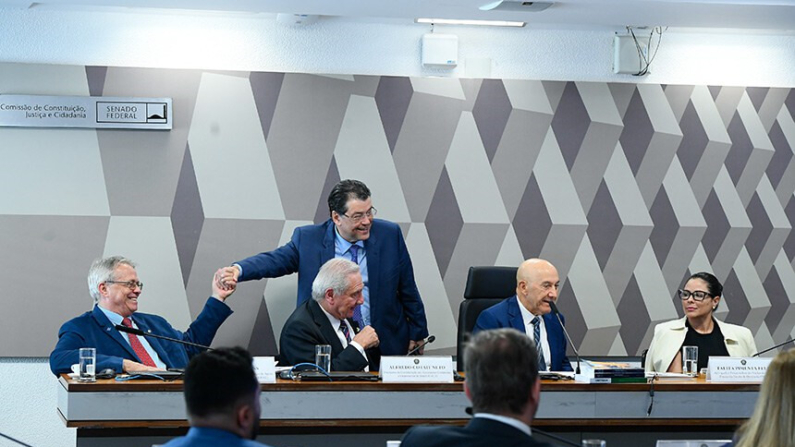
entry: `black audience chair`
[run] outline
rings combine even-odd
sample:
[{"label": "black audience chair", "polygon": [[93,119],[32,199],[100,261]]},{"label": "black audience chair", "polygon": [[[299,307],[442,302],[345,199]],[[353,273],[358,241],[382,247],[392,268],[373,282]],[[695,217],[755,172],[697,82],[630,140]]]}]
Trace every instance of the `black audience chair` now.
[{"label": "black audience chair", "polygon": [[464,371],[464,361],[463,354],[464,348],[479,315],[484,310],[515,294],[517,267],[489,266],[472,266],[469,270],[464,296],[464,300],[460,303],[459,311],[457,341],[457,371]]}]

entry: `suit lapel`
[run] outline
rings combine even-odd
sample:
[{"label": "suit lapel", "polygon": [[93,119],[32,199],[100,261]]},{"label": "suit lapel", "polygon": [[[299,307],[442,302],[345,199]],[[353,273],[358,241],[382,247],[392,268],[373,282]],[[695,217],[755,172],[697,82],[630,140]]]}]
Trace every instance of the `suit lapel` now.
[{"label": "suit lapel", "polygon": [[372,225],[370,237],[364,241],[367,262],[368,278],[368,291],[370,310],[370,318],[371,322],[375,320],[375,316],[378,315],[377,307],[377,300],[376,298],[379,284],[378,282],[380,275],[378,274],[380,267],[380,247],[377,233],[373,232],[375,225]]},{"label": "suit lapel", "polygon": [[101,327],[103,333],[123,348],[133,358],[138,359],[138,358],[130,345],[113,325],[104,313],[96,304],[92,312],[92,317],[97,325]]},{"label": "suit lapel", "polygon": [[313,320],[317,326],[324,340],[332,346],[332,353],[336,353],[339,354],[343,349],[342,345],[328,318],[315,300],[311,299],[309,302],[309,310]]},{"label": "suit lapel", "polygon": [[319,259],[318,270],[327,261],[335,257],[335,226],[332,220],[330,218],[326,223],[326,229],[322,245],[322,249],[319,253]]},{"label": "suit lapel", "polygon": [[520,305],[517,296],[514,296],[511,300],[508,309],[509,319],[511,327],[521,332],[526,333],[526,330],[523,318],[520,310],[518,306]]}]

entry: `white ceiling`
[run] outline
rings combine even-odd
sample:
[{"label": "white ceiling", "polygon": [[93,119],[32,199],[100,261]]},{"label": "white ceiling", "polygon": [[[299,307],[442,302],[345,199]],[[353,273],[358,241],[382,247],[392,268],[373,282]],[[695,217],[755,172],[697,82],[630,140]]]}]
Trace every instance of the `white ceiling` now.
[{"label": "white ceiling", "polygon": [[0,7],[7,7],[39,10],[111,11],[188,13],[263,14],[270,15],[278,13],[309,14],[372,22],[412,21],[418,17],[503,20],[527,21],[529,27],[568,29],[598,28],[621,29],[626,25],[641,26],[669,26],[674,28],[763,31],[789,34],[795,31],[795,0],[560,0],[543,12],[481,11],[479,7],[496,0],[174,0],[166,2],[159,0],[46,0],[39,2],[16,0],[0,0]]}]

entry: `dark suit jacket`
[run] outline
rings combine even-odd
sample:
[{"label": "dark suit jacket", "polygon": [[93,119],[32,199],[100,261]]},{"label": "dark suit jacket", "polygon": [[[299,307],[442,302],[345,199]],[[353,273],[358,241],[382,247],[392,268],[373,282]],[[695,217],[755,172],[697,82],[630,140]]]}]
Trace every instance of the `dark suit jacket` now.
[{"label": "dark suit jacket", "polygon": [[[368,282],[371,318],[371,324],[379,336],[381,352],[385,355],[406,355],[410,340],[420,340],[428,336],[427,323],[423,304],[415,282],[412,264],[400,228],[392,222],[376,219],[372,223],[370,236],[364,243],[367,256]],[[273,251],[258,254],[236,263],[243,267],[239,281],[279,277],[298,272],[298,306],[311,298],[311,285],[321,266],[335,256],[335,233],[333,221],[329,220],[322,224],[299,227],[294,231],[291,241]]]},{"label": "dark suit jacket", "polygon": [[514,427],[504,423],[490,419],[475,417],[465,427],[445,426],[415,426],[408,430],[402,438],[401,447],[448,447],[452,446],[459,447],[550,447],[549,444],[540,442]]},{"label": "dark suit jacket", "polygon": [[[327,344],[332,346],[331,363],[331,371],[362,371],[368,364],[368,359],[372,371],[376,371],[379,358],[375,349],[366,350],[367,359],[353,346],[349,345],[344,349],[330,322],[318,303],[314,300],[310,299],[298,307],[288,319],[283,327],[280,338],[280,365],[296,365],[300,363],[314,363],[315,357],[315,345],[322,344]],[[359,331],[354,322],[348,320],[357,332]]]},{"label": "dark suit jacket", "polygon": [[[55,375],[71,372],[71,365],[79,362],[78,349],[84,347],[96,347],[96,372],[111,367],[120,374],[124,358],[141,363],[130,345],[114,327],[103,312],[95,305],[93,310],[64,323],[59,331],[59,339],[49,359],[51,370]],[[204,345],[210,345],[219,327],[232,312],[226,304],[214,298],[210,298],[197,318],[184,333],[174,329],[163,317],[137,312],[132,317],[139,329],[157,334]],[[189,358],[203,350],[201,349],[150,337],[146,339],[163,362],[170,368],[186,368]]]},{"label": "dark suit jacket", "polygon": [[[478,318],[472,333],[482,330],[508,327],[516,329],[522,332],[526,332],[524,323],[519,306],[518,297],[515,295],[483,311]],[[573,371],[572,367],[566,355],[566,339],[558,319],[551,313],[543,316],[548,341],[550,348],[551,362],[550,367],[552,371]],[[561,313],[561,319],[565,324],[565,319]]]}]

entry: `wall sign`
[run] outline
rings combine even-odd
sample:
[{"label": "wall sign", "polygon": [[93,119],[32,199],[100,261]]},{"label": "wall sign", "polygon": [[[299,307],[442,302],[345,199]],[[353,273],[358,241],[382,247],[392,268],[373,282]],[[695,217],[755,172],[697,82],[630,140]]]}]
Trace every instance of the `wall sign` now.
[{"label": "wall sign", "polygon": [[0,127],[52,127],[168,130],[172,130],[172,98],[99,97],[65,96],[11,95],[0,95]]}]

